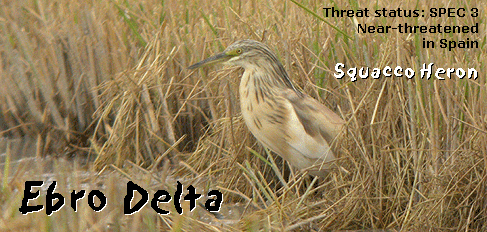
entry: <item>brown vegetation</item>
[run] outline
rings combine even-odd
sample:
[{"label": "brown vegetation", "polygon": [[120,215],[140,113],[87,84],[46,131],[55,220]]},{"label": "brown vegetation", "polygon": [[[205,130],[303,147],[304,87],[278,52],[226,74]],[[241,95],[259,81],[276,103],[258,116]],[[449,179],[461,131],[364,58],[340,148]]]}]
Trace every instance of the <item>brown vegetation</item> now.
[{"label": "brown vegetation", "polygon": [[[54,177],[65,183],[58,191],[67,197],[73,188],[66,185],[95,189],[101,185],[112,206],[96,214],[83,202],[84,208],[75,213],[66,205],[55,217],[46,217],[44,211],[23,216],[19,212],[24,182],[52,170],[42,166],[44,163],[19,165],[9,176],[9,165],[3,165],[0,230],[102,230],[109,228],[155,230],[300,230],[384,229],[403,230],[487,230],[487,143],[486,30],[485,25],[487,9],[481,0],[401,3],[397,1],[327,3],[326,7],[334,6],[343,9],[384,7],[388,9],[429,9],[433,7],[479,8],[479,17],[359,18],[326,18],[338,31],[322,21],[323,2],[241,1],[210,2],[152,1],[4,1],[0,10],[0,136],[36,138],[37,156],[74,154],[94,157],[88,176],[80,177],[78,164],[53,162]],[[338,145],[340,158],[326,180],[315,180],[294,170],[262,148],[249,133],[240,116],[237,91],[241,70],[219,67],[211,67],[196,71],[186,70],[187,66],[221,50],[236,40],[246,38],[263,41],[276,52],[296,84],[347,120],[347,134]],[[240,203],[247,205],[240,218],[223,222],[217,219],[205,220],[195,214],[160,216],[147,207],[133,217],[123,215],[121,204],[125,191],[113,183],[132,180],[151,190],[174,188],[174,181],[166,180],[166,176],[197,186],[201,190],[218,189],[223,193],[227,207]],[[395,25],[406,22],[413,25],[471,25],[481,21],[479,34],[356,34],[356,22],[378,25]],[[414,78],[399,77],[350,81],[349,77],[339,80],[333,77],[335,63],[343,63],[348,67],[410,67],[417,72]],[[474,68],[480,73],[478,79],[426,80],[418,76],[423,63],[435,63],[435,67]],[[422,49],[422,38],[437,42],[441,39],[463,40],[467,38],[481,42],[479,49]],[[30,203],[44,204],[43,197]]]}]

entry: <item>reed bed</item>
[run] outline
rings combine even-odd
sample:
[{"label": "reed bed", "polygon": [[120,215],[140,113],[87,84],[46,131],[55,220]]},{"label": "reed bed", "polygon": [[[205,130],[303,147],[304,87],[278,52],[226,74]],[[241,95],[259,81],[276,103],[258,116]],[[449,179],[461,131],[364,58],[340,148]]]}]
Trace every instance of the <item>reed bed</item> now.
[{"label": "reed bed", "polygon": [[[41,1],[5,1],[0,11],[0,90],[0,135],[8,137],[34,137],[36,142],[36,156],[85,157],[89,162],[85,166],[73,161],[66,164],[40,162],[11,168],[5,158],[0,206],[3,212],[0,228],[4,230],[144,230],[203,231],[266,230],[301,231],[382,229],[392,231],[487,230],[487,157],[486,4],[479,0],[455,1],[353,1],[345,2],[325,1],[259,1],[191,2],[169,1]],[[240,115],[237,92],[241,69],[216,66],[194,71],[185,69],[191,64],[222,50],[234,41],[247,38],[265,42],[275,51],[297,86],[335,111],[347,121],[347,129],[337,145],[339,158],[326,179],[315,179],[294,169],[256,142],[245,126]],[[221,212],[224,220],[205,213],[159,215],[148,208],[133,216],[124,216],[121,204],[124,194],[123,185],[130,179],[154,193],[157,189],[174,189],[175,179],[196,186],[201,193],[216,188],[224,194],[224,206],[234,210],[243,209],[238,217],[231,217],[228,209]],[[25,215],[19,214],[24,181],[40,178],[38,173],[53,173],[53,178],[61,181],[59,192],[67,197],[72,189],[65,187],[95,189],[101,185],[109,199],[110,208],[96,214],[86,206],[76,213],[66,206],[51,218],[42,212]],[[479,17],[359,18],[324,18],[322,6],[344,9],[366,8],[409,9],[429,9],[434,7],[479,8]],[[357,34],[356,24],[394,25],[407,23],[413,25],[472,25],[479,22],[479,34]],[[409,67],[417,72],[414,78],[399,77],[351,81],[350,78],[337,79],[333,76],[335,63],[343,63],[348,67]],[[423,63],[435,63],[435,68],[475,68],[479,74],[477,79],[421,79],[418,75]],[[422,38],[437,42],[444,38],[451,40],[479,40],[481,48],[476,49],[422,48]],[[78,172],[83,170],[90,174],[79,178]],[[29,171],[28,165],[36,166],[35,172]],[[42,197],[33,203],[43,203]]]}]

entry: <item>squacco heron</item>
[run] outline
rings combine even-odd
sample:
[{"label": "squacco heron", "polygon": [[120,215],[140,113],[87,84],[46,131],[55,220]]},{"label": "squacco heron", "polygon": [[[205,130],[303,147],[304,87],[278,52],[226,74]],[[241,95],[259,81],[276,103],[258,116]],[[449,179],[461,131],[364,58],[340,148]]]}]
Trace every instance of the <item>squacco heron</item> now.
[{"label": "squacco heron", "polygon": [[192,65],[187,68],[192,69],[213,63],[223,62],[227,64],[241,67],[245,70],[241,78],[239,89],[241,111],[246,125],[259,142],[283,158],[296,168],[303,170],[308,170],[311,175],[324,176],[329,167],[329,163],[335,159],[332,146],[345,123],[342,118],[319,102],[295,88],[283,66],[275,55],[265,44],[252,40],[242,40],[234,43],[228,47],[222,52]]}]

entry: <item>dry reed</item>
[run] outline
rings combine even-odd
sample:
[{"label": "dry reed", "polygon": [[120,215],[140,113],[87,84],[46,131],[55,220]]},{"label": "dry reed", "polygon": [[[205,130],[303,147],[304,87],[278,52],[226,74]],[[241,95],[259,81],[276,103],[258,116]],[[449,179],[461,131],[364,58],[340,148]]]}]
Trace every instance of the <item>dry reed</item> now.
[{"label": "dry reed", "polygon": [[[212,231],[241,230],[341,230],[382,229],[411,231],[426,230],[487,230],[487,134],[486,73],[486,5],[479,0],[422,2],[370,1],[332,2],[309,1],[301,3],[275,1],[181,2],[177,1],[5,1],[0,12],[0,90],[0,136],[28,136],[37,138],[37,155],[75,153],[82,151],[95,157],[94,169],[110,174],[77,179],[69,173],[76,169],[57,167],[59,180],[76,179],[78,186],[88,181],[91,190],[98,179],[114,201],[122,199],[120,187],[109,183],[130,179],[143,183],[151,190],[171,187],[164,177],[172,176],[205,189],[220,189],[227,205],[246,204],[241,217],[227,223],[213,218],[211,223],[197,216],[179,215],[161,216],[146,210],[132,217],[122,216],[121,206],[114,202],[112,208],[101,214],[95,214],[88,208],[50,218],[41,213],[22,216],[16,210],[20,205],[19,189],[23,189],[22,183],[34,177],[29,172],[12,174],[8,183],[3,185],[1,229],[92,230],[114,226],[119,229],[208,230]],[[211,67],[196,71],[185,70],[187,66],[223,49],[234,41],[244,38],[263,41],[275,51],[298,86],[347,119],[347,132],[338,145],[340,158],[326,180],[316,180],[291,168],[261,147],[249,133],[240,116],[237,91],[241,69]],[[322,8],[332,6],[343,9],[383,7],[389,9],[429,9],[433,7],[476,7],[481,11],[478,18],[356,18],[357,22],[378,25],[394,25],[405,22],[415,25],[470,25],[480,22],[480,34],[357,34],[353,18],[325,18],[345,34],[334,29],[321,20]],[[335,63],[343,63],[348,67],[411,67],[418,74],[422,64],[434,62],[438,67],[473,68],[479,71],[478,80],[460,79],[443,80],[399,77],[351,81],[334,79],[333,75]],[[480,40],[480,49],[422,49],[422,37],[438,42],[440,38]],[[61,188],[61,192],[67,196],[70,190]]]}]

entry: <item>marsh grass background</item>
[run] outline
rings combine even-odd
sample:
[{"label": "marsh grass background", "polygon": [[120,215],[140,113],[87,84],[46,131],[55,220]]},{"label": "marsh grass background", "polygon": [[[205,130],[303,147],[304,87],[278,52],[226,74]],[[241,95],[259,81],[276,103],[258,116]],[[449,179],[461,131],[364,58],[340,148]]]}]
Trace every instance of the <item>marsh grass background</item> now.
[{"label": "marsh grass background", "polygon": [[[302,1],[250,1],[198,2],[163,1],[3,1],[0,11],[0,108],[0,135],[12,138],[35,137],[37,160],[13,165],[10,149],[5,152],[0,199],[2,230],[171,230],[175,231],[292,230],[338,230],[377,229],[404,230],[487,230],[487,181],[486,24],[486,3],[478,0],[454,1]],[[210,67],[195,71],[185,70],[189,65],[222,50],[234,41],[245,38],[263,41],[275,51],[297,86],[341,115],[347,122],[347,131],[338,145],[340,158],[326,180],[314,180],[291,168],[261,147],[249,133],[240,117],[237,91],[241,69]],[[353,18],[325,18],[342,31],[335,30],[323,21],[323,6],[343,9],[370,8],[427,10],[433,7],[479,8],[479,17],[449,18],[357,18],[357,22],[378,25],[395,25],[406,22],[413,25],[481,25],[479,34],[357,34]],[[159,189],[175,192],[173,179],[197,186],[201,192],[218,188],[223,194],[226,207],[236,206],[221,214],[227,219],[221,220],[203,212],[159,216],[147,206],[141,213],[124,217],[121,202],[125,194],[124,185],[130,179],[153,193]],[[67,206],[50,218],[43,211],[25,216],[19,213],[25,180],[59,180],[57,191],[67,197],[73,189],[102,189],[109,201],[106,209],[97,214],[87,207],[86,198],[78,203],[79,211],[75,213]],[[349,67],[411,67],[418,75],[423,63],[435,63],[435,67],[474,68],[480,73],[478,79],[427,80],[416,77],[370,79],[353,82],[348,79],[337,80],[333,77],[334,65],[339,62]],[[437,42],[442,38],[453,40],[479,40],[479,49],[422,49],[422,37]],[[229,211],[239,209],[239,204],[246,206],[240,216],[230,218]],[[77,157],[67,163],[62,159],[39,159],[46,156]],[[44,196],[28,204],[44,204]],[[77,159],[85,156],[89,163],[82,165]]]}]

